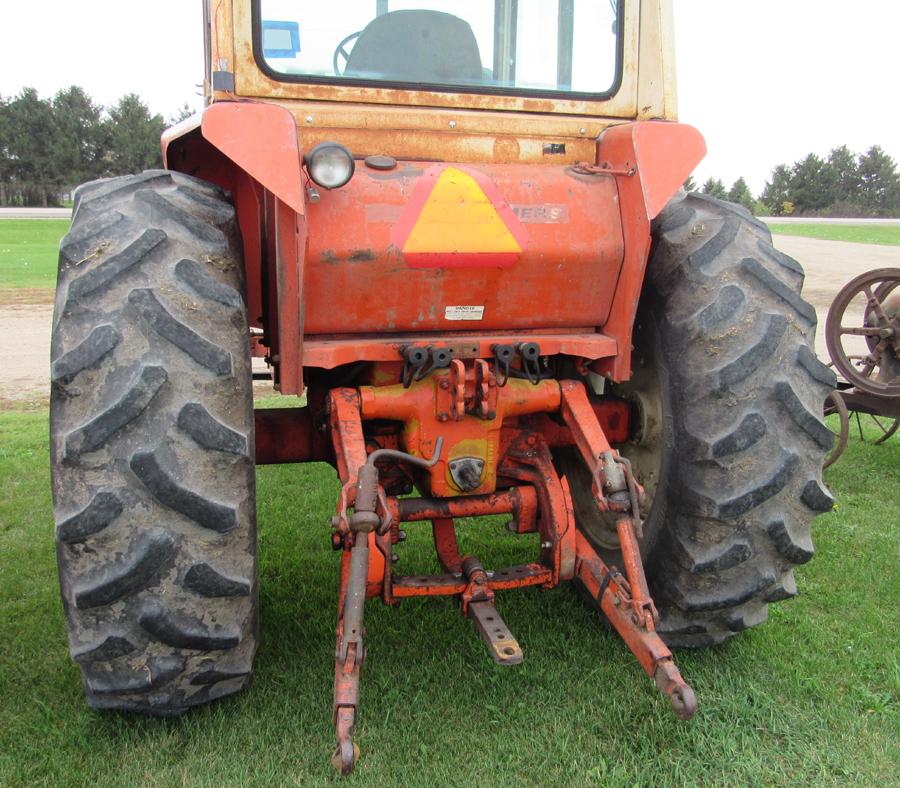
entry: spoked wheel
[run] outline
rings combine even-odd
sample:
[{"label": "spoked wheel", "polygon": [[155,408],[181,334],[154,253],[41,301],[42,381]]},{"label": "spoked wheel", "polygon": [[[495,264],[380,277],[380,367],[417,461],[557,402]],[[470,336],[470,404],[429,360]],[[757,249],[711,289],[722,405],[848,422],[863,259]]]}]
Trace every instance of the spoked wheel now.
[{"label": "spoked wheel", "polygon": [[832,429],[836,436],[834,446],[824,459],[823,468],[827,468],[834,464],[844,451],[848,442],[850,429],[850,418],[848,409],[842,395],[839,391],[835,390],[828,394],[825,401],[824,414],[827,417],[831,415],[837,415],[838,419],[837,430]]},{"label": "spoked wheel", "polygon": [[[853,417],[855,419],[857,431],[861,440],[865,442],[870,442],[875,445],[879,445],[885,442],[895,434],[900,426],[900,419],[881,416],[873,414],[862,414],[858,411],[854,411]],[[875,434],[874,436],[867,435],[863,428],[864,420],[866,425],[873,426]]]},{"label": "spoked wheel", "polygon": [[869,394],[891,397],[900,396],[900,288],[900,268],[871,270],[849,282],[838,294],[828,312],[825,335],[829,353],[838,371],[856,388]]}]

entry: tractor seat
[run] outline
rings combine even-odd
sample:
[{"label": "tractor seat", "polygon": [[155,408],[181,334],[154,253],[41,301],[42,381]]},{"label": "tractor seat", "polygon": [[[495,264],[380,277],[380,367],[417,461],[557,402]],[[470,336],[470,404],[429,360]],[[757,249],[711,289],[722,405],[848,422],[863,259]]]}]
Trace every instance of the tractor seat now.
[{"label": "tractor seat", "polygon": [[426,10],[405,10],[390,12],[377,17],[364,28],[351,52],[344,72],[345,76],[412,82],[451,84],[478,82],[483,81],[483,69],[478,45],[471,26],[464,20],[450,14]]}]

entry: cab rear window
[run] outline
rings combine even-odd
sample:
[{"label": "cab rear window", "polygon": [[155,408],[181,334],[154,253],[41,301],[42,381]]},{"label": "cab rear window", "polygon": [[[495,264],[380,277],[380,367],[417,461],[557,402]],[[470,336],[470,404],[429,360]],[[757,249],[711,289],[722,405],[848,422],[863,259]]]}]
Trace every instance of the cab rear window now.
[{"label": "cab rear window", "polygon": [[255,0],[255,43],[257,60],[268,74],[281,80],[401,86],[465,92],[604,97],[613,93],[621,67],[621,0],[355,0]]}]

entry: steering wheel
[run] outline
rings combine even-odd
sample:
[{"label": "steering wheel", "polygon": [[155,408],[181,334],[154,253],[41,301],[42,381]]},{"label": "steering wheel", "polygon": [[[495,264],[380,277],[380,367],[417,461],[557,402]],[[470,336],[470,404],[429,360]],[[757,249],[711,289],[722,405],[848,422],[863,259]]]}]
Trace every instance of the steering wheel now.
[{"label": "steering wheel", "polygon": [[[336,76],[342,76],[345,70],[350,57],[350,53],[346,48],[348,44],[356,39],[362,34],[361,30],[350,34],[343,39],[337,46],[333,55],[333,71]],[[344,61],[342,66],[339,61],[341,56]]]}]

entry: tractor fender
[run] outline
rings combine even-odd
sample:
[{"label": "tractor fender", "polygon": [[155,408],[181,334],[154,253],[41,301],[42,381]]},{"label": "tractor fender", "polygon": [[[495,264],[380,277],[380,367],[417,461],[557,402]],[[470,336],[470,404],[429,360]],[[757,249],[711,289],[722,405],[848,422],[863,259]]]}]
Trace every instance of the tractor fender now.
[{"label": "tractor fender", "polygon": [[161,141],[165,166],[170,168],[169,147],[175,142],[197,133],[229,160],[300,215],[305,215],[305,200],[302,184],[302,159],[299,149],[296,124],[292,115],[287,109],[273,104],[250,102],[218,102],[165,131]]},{"label": "tractor fender", "polygon": [[639,178],[647,218],[651,220],[657,216],[706,154],[705,140],[697,129],[687,124],[661,121],[640,121],[608,127],[598,138],[597,163],[614,171],[628,173],[627,177]]}]

